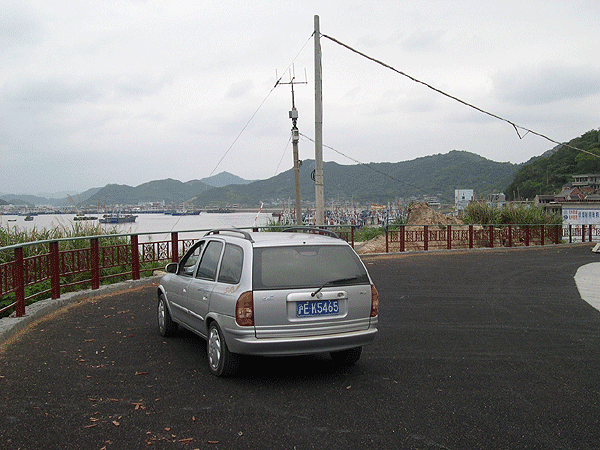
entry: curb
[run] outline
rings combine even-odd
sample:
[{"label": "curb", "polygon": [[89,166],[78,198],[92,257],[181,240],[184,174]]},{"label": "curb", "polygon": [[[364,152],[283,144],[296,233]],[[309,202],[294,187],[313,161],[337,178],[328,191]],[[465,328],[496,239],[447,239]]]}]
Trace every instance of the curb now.
[{"label": "curb", "polygon": [[26,307],[26,315],[19,318],[10,316],[0,319],[0,343],[6,340],[28,325],[45,316],[73,302],[85,297],[112,293],[137,287],[150,285],[160,280],[159,275],[137,280],[131,280],[103,286],[96,290],[88,289],[64,294],[60,298],[56,299],[41,300]]}]

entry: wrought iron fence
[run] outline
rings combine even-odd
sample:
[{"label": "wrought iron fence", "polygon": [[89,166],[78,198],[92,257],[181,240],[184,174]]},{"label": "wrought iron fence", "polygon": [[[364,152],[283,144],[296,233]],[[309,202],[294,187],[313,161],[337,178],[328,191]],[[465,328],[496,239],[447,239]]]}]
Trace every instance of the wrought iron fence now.
[{"label": "wrought iron fence", "polygon": [[[26,304],[42,297],[56,299],[64,292],[85,286],[98,290],[101,283],[109,283],[117,279],[129,278],[136,280],[169,262],[178,262],[180,257],[192,246],[196,239],[180,239],[179,233],[205,232],[209,230],[192,230],[171,233],[171,240],[139,242],[139,235],[164,235],[170,232],[96,236],[32,242],[0,248],[0,252],[13,252],[12,261],[0,263],[0,314],[15,310],[17,317],[25,315]],[[476,248],[481,247],[511,247],[556,244],[562,242],[587,241],[598,240],[600,229],[593,225],[564,226],[558,225],[510,225],[506,226],[488,225],[484,226],[440,225],[403,225],[390,228],[384,226],[385,242],[384,252],[402,252],[418,250]],[[354,247],[357,226],[327,226]],[[61,243],[67,241],[81,241],[76,249],[60,249]],[[25,256],[25,249],[34,249],[29,256]]]}]

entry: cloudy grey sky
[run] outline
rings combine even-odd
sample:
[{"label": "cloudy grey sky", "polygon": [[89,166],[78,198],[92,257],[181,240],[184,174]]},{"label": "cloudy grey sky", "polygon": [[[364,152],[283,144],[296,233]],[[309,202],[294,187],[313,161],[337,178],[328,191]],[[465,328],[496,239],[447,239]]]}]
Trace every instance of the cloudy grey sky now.
[{"label": "cloudy grey sky", "polygon": [[[308,82],[294,87],[301,134],[314,137],[314,95],[313,16],[319,14],[321,31],[397,69],[490,112],[562,142],[600,126],[600,3],[596,0],[409,1],[391,0],[343,1],[260,1],[102,1],[92,0],[62,1],[0,0],[0,193],[78,192],[112,183],[135,185],[166,177],[186,181],[226,170],[247,179],[265,179],[292,167],[289,113],[291,98],[290,85],[274,86],[277,77],[293,64],[297,81]],[[324,119],[323,143],[361,162],[398,162],[457,149],[476,153],[496,161],[523,162],[555,145],[530,133],[521,140],[510,125],[470,109],[322,38]],[[314,158],[314,143],[304,138],[300,142],[301,159]],[[323,159],[349,165],[353,162],[325,147]]]}]

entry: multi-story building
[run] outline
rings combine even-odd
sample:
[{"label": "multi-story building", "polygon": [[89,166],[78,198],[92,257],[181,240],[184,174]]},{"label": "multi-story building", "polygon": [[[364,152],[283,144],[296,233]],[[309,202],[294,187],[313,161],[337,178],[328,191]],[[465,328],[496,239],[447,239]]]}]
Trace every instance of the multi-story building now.
[{"label": "multi-story building", "polygon": [[582,193],[587,194],[592,194],[598,192],[600,189],[600,174],[585,174],[581,175],[573,175],[573,180],[571,184],[574,187],[578,188]]}]

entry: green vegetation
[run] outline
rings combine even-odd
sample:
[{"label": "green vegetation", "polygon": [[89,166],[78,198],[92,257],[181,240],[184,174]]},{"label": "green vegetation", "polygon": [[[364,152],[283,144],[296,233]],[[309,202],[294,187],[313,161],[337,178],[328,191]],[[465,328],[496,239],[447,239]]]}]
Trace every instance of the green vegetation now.
[{"label": "green vegetation", "polygon": [[[565,146],[561,146],[550,155],[539,157],[528,162],[517,172],[512,183],[508,185],[504,191],[508,200],[532,198],[539,194],[546,195],[558,194],[561,190],[563,185],[573,180],[571,175],[596,173],[600,173],[600,158]],[[600,156],[599,130],[591,130],[579,137],[572,140],[567,144]]]},{"label": "green vegetation", "polygon": [[558,225],[562,224],[562,217],[558,214],[551,214],[536,206],[528,206],[524,205],[514,206],[508,206],[503,208],[493,207],[485,203],[472,202],[466,209],[462,218],[465,223],[476,225],[536,225],[547,224]]},{"label": "green vegetation", "polygon": [[[98,223],[78,222],[71,225],[60,225],[54,228],[49,229],[45,228],[41,229],[34,228],[30,230],[26,230],[18,227],[9,225],[5,227],[0,224],[0,247],[4,247],[14,245],[37,241],[53,240],[107,234],[116,234],[116,230],[107,231]],[[47,253],[49,248],[47,244],[40,246],[24,247],[24,257]],[[60,243],[60,250],[66,250],[80,248],[84,245],[90,245],[85,241],[69,241]],[[0,252],[0,263],[12,261],[13,257],[13,252]]]},{"label": "green vegetation", "polygon": [[[39,230],[35,228],[29,231],[16,227],[4,227],[0,225],[0,247],[20,244],[37,241],[47,241],[91,236],[108,235],[100,240],[100,246],[104,247],[120,245],[129,247],[129,238],[117,236],[117,228],[107,230],[97,223],[93,224],[86,222],[59,226],[51,229],[44,228]],[[65,288],[64,285],[90,279],[90,272],[72,274],[61,277],[62,293],[86,288],[85,284]],[[59,251],[65,251],[89,248],[90,243],[87,239],[59,241]],[[26,258],[49,253],[49,243],[23,247],[24,258]],[[50,281],[46,280],[25,288],[25,297],[29,297],[50,289]],[[101,276],[111,276],[132,270],[128,264],[101,270]],[[0,298],[0,309],[15,302],[15,294],[11,293]],[[12,261],[14,257],[13,251],[2,251],[0,255],[0,264]],[[130,276],[123,275],[108,279],[105,283],[112,283],[130,278]],[[31,299],[27,304],[46,298],[50,298],[50,294],[46,293]],[[142,270],[152,268],[152,263],[140,265]],[[10,312],[3,314],[8,316]]]}]

